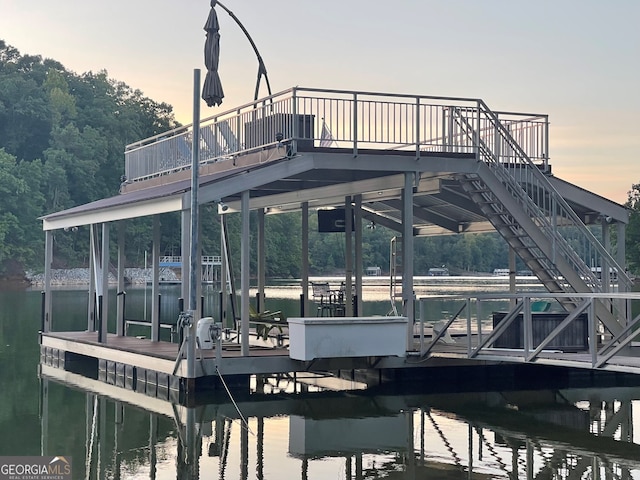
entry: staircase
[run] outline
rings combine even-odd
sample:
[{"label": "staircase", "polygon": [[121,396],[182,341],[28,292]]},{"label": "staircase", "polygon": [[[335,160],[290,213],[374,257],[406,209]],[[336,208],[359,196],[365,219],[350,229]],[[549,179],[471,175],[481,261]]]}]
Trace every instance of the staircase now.
[{"label": "staircase", "polygon": [[[476,171],[458,177],[461,186],[510,246],[551,293],[610,293],[615,288],[609,275],[598,276],[582,258],[588,258],[605,273],[611,268],[616,269],[619,291],[630,291],[631,282],[627,275],[555,189],[541,169],[528,158],[508,129],[483,102],[479,102],[479,109],[471,115],[468,109],[450,108],[452,137],[473,141],[477,148],[478,162]],[[616,311],[616,303],[608,301],[599,303],[595,310],[599,321],[614,335],[623,329]],[[580,301],[566,298],[561,302],[568,311],[573,310]]]}]

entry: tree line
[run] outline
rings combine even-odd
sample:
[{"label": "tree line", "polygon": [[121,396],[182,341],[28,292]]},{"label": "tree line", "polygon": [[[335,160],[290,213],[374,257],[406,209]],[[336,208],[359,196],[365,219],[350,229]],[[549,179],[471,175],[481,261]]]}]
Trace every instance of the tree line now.
[{"label": "tree line", "polygon": [[[107,71],[78,73],[68,70],[59,62],[36,55],[24,55],[0,39],[0,277],[20,274],[25,270],[43,270],[44,237],[40,218],[44,215],[118,194],[121,178],[124,172],[124,149],[127,144],[178,127],[171,105],[147,98],[141,91],[109,77]],[[414,271],[418,275],[425,275],[430,268],[445,266],[453,273],[488,272],[507,266],[507,246],[497,233],[456,235],[415,239]],[[300,277],[300,243],[301,213],[269,215],[265,223],[266,233],[267,276],[280,278]],[[345,259],[344,233],[318,233],[316,212],[310,212],[310,272],[315,275],[332,274],[344,271]],[[54,268],[87,266],[89,256],[89,237],[84,226],[77,231],[54,231]],[[380,226],[363,229],[363,266],[379,266],[384,273],[389,271],[390,243],[395,233]],[[142,266],[152,244],[152,223],[150,217],[126,221],[126,256],[128,266]],[[632,272],[640,273],[640,184],[632,186],[627,204],[631,211],[631,222],[627,231],[627,257]],[[216,255],[220,254],[220,221],[213,205],[201,206],[203,254]],[[180,255],[180,218],[178,213],[161,215],[161,250],[166,255]],[[229,215],[228,223],[233,264],[239,265],[240,220],[238,215]],[[255,247],[257,233],[253,231],[251,239]]]}]

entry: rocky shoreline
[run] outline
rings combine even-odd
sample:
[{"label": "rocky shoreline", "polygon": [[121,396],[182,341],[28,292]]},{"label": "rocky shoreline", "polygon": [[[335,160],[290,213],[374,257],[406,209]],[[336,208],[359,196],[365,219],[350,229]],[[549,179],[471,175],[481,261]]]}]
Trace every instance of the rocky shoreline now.
[{"label": "rocky shoreline", "polygon": [[[73,268],[71,269],[53,269],[51,272],[51,286],[78,285],[87,285],[90,283],[89,268]],[[125,278],[128,284],[144,284],[152,280],[152,268],[125,268]],[[44,274],[40,273],[26,272],[26,282],[33,286],[40,286],[44,285]],[[168,268],[160,268],[159,276],[161,281],[179,281],[180,279],[172,269]],[[111,273],[109,273],[109,284],[117,284],[117,278]]]}]

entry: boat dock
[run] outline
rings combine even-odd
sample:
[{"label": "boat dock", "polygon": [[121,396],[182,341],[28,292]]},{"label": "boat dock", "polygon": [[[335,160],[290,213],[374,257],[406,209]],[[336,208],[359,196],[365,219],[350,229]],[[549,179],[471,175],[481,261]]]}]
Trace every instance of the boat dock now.
[{"label": "boat dock", "polygon": [[[45,216],[45,279],[41,341],[43,361],[66,368],[79,359],[89,359],[103,378],[133,378],[190,396],[208,380],[262,373],[339,370],[364,371],[380,379],[393,372],[436,364],[534,363],[637,373],[634,344],[638,300],[625,269],[624,237],[629,218],[626,208],[554,176],[550,162],[548,115],[491,110],[482,100],[296,87],[126,147],[125,178],[118,195]],[[423,305],[431,299],[414,298],[414,238],[419,236],[497,232],[508,245],[510,308],[484,326],[474,306],[488,299],[467,297],[456,313],[423,320]],[[153,298],[159,285],[161,215],[180,214],[182,233],[182,298],[190,300],[177,321],[179,344],[161,343],[159,311],[153,302],[148,340],[126,337],[123,295],[117,295],[115,312],[109,310],[108,278],[113,225],[117,231],[118,292],[124,291],[124,224],[132,218],[153,218]],[[265,225],[271,215],[301,211],[301,228],[291,236],[300,239],[300,314],[287,320],[288,349],[276,333],[270,349],[256,343],[252,337],[277,321],[265,312]],[[76,227],[89,227],[91,280],[86,332],[60,332],[52,315],[52,291],[49,280],[53,261],[53,232]],[[345,252],[344,292],[338,308],[325,309],[334,317],[318,317],[318,300],[310,297],[309,216],[318,215],[319,231],[343,232]],[[363,297],[362,230],[365,221],[396,231],[391,250],[391,316],[371,318],[361,317]],[[217,207],[221,228],[220,278],[224,278],[221,313],[204,326],[198,292],[203,266],[195,260],[201,219],[197,207],[206,203]],[[226,217],[235,214],[240,216],[240,271],[231,271]],[[548,293],[534,296],[519,291],[515,283],[517,256]],[[249,278],[257,278],[258,294],[255,308],[249,297]],[[540,298],[553,306],[553,312],[535,311]],[[556,340],[564,334],[581,340],[568,346]],[[454,344],[448,340],[456,331],[465,337]],[[108,332],[109,319],[115,319],[116,330]],[[233,347],[227,344],[226,333],[234,334]],[[597,275],[603,271],[616,271],[616,277]],[[250,248],[255,229],[257,250]],[[613,246],[612,229],[619,239]],[[255,210],[255,226],[249,214]]]}]

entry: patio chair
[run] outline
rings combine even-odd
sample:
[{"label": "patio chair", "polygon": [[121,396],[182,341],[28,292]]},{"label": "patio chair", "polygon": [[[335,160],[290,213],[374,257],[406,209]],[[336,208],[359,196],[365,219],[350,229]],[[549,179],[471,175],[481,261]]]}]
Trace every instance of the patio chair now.
[{"label": "patio chair", "polygon": [[312,290],[312,296],[314,301],[317,305],[317,316],[333,316],[335,307],[333,300],[333,296],[328,282],[311,282]]}]

